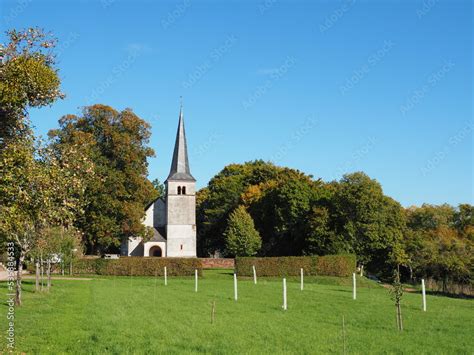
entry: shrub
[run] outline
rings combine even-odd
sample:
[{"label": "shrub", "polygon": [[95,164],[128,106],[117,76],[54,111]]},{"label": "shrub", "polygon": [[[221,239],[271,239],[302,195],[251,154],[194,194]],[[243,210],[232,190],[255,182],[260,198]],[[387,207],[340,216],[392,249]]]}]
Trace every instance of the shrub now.
[{"label": "shrub", "polygon": [[196,268],[200,276],[202,273],[202,268],[201,261],[196,258],[160,258],[124,257],[117,259],[79,259],[73,266],[73,274],[96,274],[100,275],[135,276],[162,276],[164,272],[164,267],[167,266],[167,274],[170,276],[193,276]]},{"label": "shrub", "polygon": [[330,255],[326,256],[312,256],[290,257],[237,257],[235,261],[235,269],[238,275],[243,276],[253,276],[252,266],[256,267],[259,276],[296,276],[300,274],[300,269],[303,268],[305,275],[339,276],[341,277],[350,276],[355,269],[356,265],[356,259],[354,255]]}]

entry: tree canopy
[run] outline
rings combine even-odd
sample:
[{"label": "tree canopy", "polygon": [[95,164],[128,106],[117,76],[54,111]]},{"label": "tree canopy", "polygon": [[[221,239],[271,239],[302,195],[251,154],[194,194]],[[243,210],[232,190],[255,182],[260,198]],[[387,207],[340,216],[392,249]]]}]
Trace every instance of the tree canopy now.
[{"label": "tree canopy", "polygon": [[102,105],[95,105],[84,108],[82,116],[68,115],[60,119],[60,129],[50,131],[49,135],[54,141],[54,147],[60,153],[66,147],[73,145],[80,145],[94,164],[94,175],[86,178],[86,196],[87,204],[85,212],[77,222],[76,226],[83,232],[87,251],[91,253],[97,253],[109,251],[117,252],[122,241],[130,236],[138,236],[147,237],[148,233],[142,222],[145,206],[157,197],[158,192],[147,178],[147,158],[154,155],[154,151],[147,145],[150,137],[150,126],[129,109],[120,112],[108,106]]}]

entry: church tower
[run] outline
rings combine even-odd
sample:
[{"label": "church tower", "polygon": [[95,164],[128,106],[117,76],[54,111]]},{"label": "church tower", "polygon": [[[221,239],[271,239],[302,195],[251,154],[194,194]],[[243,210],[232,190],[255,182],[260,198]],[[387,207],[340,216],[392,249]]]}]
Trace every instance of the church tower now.
[{"label": "church tower", "polygon": [[169,176],[165,182],[166,188],[166,250],[167,257],[196,257],[196,215],[195,180],[190,172],[182,108],[180,108],[179,120],[174,150]]}]

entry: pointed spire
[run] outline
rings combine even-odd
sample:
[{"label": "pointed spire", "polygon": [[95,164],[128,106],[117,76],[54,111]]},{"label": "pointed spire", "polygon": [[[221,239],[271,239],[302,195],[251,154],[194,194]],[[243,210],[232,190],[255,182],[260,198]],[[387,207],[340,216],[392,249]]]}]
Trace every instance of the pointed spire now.
[{"label": "pointed spire", "polygon": [[167,180],[181,180],[196,181],[193,177],[190,172],[188,157],[183,114],[182,101],[181,103],[178,127],[177,132],[173,156],[170,172]]}]

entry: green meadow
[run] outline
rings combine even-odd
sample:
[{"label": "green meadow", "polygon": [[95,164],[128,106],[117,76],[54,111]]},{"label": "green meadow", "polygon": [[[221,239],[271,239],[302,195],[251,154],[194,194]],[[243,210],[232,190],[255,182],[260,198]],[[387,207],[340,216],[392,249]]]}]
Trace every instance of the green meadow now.
[{"label": "green meadow", "polygon": [[[427,312],[422,311],[420,293],[405,293],[402,303],[404,332],[396,331],[395,307],[387,289],[367,279],[358,278],[357,300],[352,300],[351,279],[322,277],[306,278],[304,291],[300,290],[298,278],[288,279],[288,311],[282,310],[282,283],[280,279],[259,279],[256,286],[251,278],[238,279],[238,301],[234,300],[232,270],[207,270],[199,280],[198,293],[194,289],[194,278],[169,278],[166,287],[162,278],[142,277],[93,277],[88,280],[54,280],[50,294],[34,292],[34,280],[24,280],[24,305],[15,311],[15,343],[17,352],[50,354],[59,353],[89,354],[94,353],[161,353],[172,354],[195,353],[230,354],[295,353],[307,354],[322,353],[389,353],[472,354],[474,350],[474,304],[472,300],[451,298],[431,295],[427,295]],[[2,334],[6,334],[6,303],[2,302]],[[211,322],[211,305],[215,301],[215,319]],[[5,351],[5,337],[2,335],[2,346]],[[5,283],[2,283],[2,294],[6,293]],[[345,328],[343,333],[342,320],[344,316]]]}]

